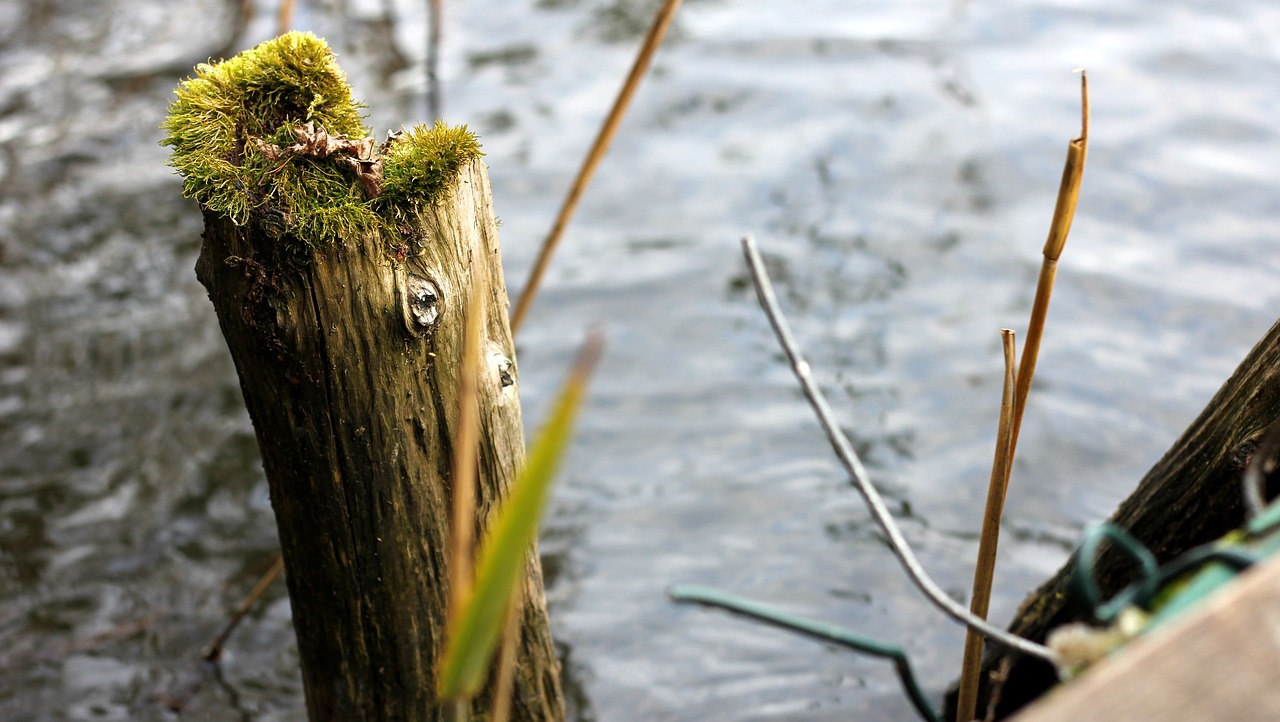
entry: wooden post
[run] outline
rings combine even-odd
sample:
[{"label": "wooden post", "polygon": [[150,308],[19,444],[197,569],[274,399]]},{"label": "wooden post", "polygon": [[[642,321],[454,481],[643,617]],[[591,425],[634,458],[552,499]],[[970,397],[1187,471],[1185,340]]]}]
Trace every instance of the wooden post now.
[{"label": "wooden post", "polygon": [[[1154,553],[1159,563],[1166,564],[1191,548],[1217,539],[1244,524],[1244,508],[1241,477],[1262,436],[1280,417],[1280,321],[1259,341],[1201,413],[1111,517],[1110,522],[1128,530]],[[1036,641],[1043,641],[1049,631],[1063,624],[1086,619],[1086,611],[1067,589],[1075,567],[1074,558],[1022,604],[1009,630]],[[1010,657],[1011,666],[1001,691],[997,717],[1002,719],[1045,692],[1057,682],[1056,671],[1040,660]],[[1095,565],[1095,575],[1104,594],[1110,596],[1133,582],[1136,570],[1130,561],[1111,545],[1104,545]],[[985,669],[995,669],[1006,651],[989,646]],[[953,715],[955,695],[948,694],[948,713]]]},{"label": "wooden post", "polygon": [[[444,642],[449,563],[446,551],[464,314],[483,313],[477,515],[480,529],[523,462],[524,447],[517,372],[490,188],[478,151],[456,153],[458,145],[431,146],[429,140],[471,138],[447,129],[438,137],[421,128],[374,151],[373,144],[321,133],[321,127],[339,125],[349,107],[309,87],[311,73],[338,73],[329,50],[315,37],[294,32],[250,52],[259,54],[223,77],[209,65],[182,89],[167,124],[177,166],[204,209],[205,235],[196,273],[212,301],[237,370],[261,450],[281,540],[310,720],[442,720],[446,713],[435,696],[435,668]],[[560,720],[564,715],[558,665],[549,631],[539,562],[535,552],[528,567],[512,713],[517,720]],[[184,111],[209,105],[197,82],[235,84],[249,91],[223,107],[232,144],[217,152],[241,166],[213,191],[230,191],[230,212],[217,196],[202,197],[186,171]],[[310,188],[337,178],[336,200],[290,197],[284,191]],[[404,178],[441,180],[427,196],[390,192]],[[491,688],[474,701],[473,716],[483,720],[492,701]],[[482,308],[465,308],[472,283],[483,286]],[[235,216],[237,191],[249,198],[247,213]],[[417,142],[430,157],[404,156]],[[263,90],[263,73],[283,83]],[[205,111],[189,114],[203,124]],[[266,127],[253,136],[254,120]]]}]

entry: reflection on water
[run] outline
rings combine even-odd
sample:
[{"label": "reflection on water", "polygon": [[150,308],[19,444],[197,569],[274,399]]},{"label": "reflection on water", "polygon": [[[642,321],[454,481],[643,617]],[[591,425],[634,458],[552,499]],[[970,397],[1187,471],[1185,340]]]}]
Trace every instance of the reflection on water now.
[{"label": "reflection on water", "polygon": [[[1091,69],[1094,138],[1074,237],[1066,252],[1015,475],[992,615],[1007,618],[1025,590],[1057,568],[1082,523],[1105,515],[1206,400],[1276,314],[1278,142],[1280,16],[1266,2],[1166,4],[1136,0],[1066,9],[1047,3],[689,1],[580,210],[520,344],[526,418],[539,419],[584,327],[603,322],[611,343],[543,539],[550,598],[576,719],[764,720],[911,719],[887,666],[664,601],[668,582],[710,583],[906,644],[925,683],[936,692],[955,674],[962,634],[916,598],[828,454],[747,287],[735,240],[756,232],[802,342],[922,560],[948,591],[965,596],[999,399],[999,327],[1024,323],[1067,140],[1078,128],[1074,66]],[[194,719],[297,720],[302,703],[286,595],[279,585],[233,638],[218,677],[197,667],[198,653],[276,551],[274,523],[248,417],[210,307],[192,272],[201,229],[198,211],[180,198],[156,130],[175,85],[196,63],[269,37],[274,10],[233,1],[83,4],[54,1],[0,4],[0,679],[0,719],[167,719],[177,699]],[[483,133],[511,281],[519,284],[659,0],[484,0],[448,5],[442,66],[445,115]],[[296,23],[331,40],[378,130],[422,119],[426,26],[421,2],[300,3]]]}]

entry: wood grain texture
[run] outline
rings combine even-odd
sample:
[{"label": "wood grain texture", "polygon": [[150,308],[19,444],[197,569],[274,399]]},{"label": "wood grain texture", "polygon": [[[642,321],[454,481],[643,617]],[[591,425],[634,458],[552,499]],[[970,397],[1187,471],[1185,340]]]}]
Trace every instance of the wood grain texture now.
[{"label": "wood grain texture", "polygon": [[[320,253],[306,267],[291,267],[272,250],[279,245],[252,222],[241,228],[209,213],[196,275],[208,290],[233,358],[262,453],[283,551],[309,713],[312,720],[439,720],[444,714],[434,697],[435,664],[442,646],[448,594],[447,525],[465,307],[472,282],[484,283],[482,365],[479,382],[480,442],[477,517],[481,529],[523,462],[524,446],[518,382],[495,219],[485,166],[477,160],[464,167],[447,198],[412,215],[394,239],[372,232]],[[535,553],[528,570],[513,714],[516,720],[552,720],[564,717],[558,666],[548,628],[540,567]],[[477,700],[473,718],[485,719],[488,692]]]},{"label": "wood grain texture", "polygon": [[1167,722],[1171,720],[1270,721],[1280,719],[1280,569],[1280,560],[1273,560],[1244,574],[1234,583],[1207,599],[1199,609],[1193,610],[1147,638],[1136,639],[1116,655],[1101,661],[1079,678],[1050,693],[1014,718],[1019,722],[1078,722],[1082,720],[1122,720],[1126,722]]}]

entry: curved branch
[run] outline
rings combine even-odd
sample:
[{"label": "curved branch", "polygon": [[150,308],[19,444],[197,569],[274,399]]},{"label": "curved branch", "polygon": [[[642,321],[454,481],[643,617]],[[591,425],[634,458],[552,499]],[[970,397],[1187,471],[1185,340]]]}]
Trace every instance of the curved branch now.
[{"label": "curved branch", "polygon": [[812,377],[811,367],[804,358],[777,301],[776,295],[753,238],[743,237],[742,244],[758,297],[798,380],[838,458],[855,483],[875,521],[885,534],[891,549],[917,587],[944,613],[997,643],[1052,662],[1056,661],[1057,655],[1047,647],[1007,632],[974,615],[946,594],[926,573],[900,531],[848,439],[840,429],[829,404]]}]

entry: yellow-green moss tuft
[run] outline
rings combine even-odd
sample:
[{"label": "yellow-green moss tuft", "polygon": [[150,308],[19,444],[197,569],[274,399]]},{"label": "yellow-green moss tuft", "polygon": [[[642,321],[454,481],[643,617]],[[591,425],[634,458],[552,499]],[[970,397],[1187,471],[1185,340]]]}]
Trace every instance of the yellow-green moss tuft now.
[{"label": "yellow-green moss tuft", "polygon": [[437,120],[433,127],[420,124],[394,138],[385,152],[381,195],[378,200],[380,207],[399,213],[435,199],[450,184],[455,180],[462,166],[483,155],[477,137],[465,125],[452,127]]},{"label": "yellow-green moss tuft", "polygon": [[310,248],[321,247],[375,226],[379,221],[362,192],[351,167],[329,159],[298,154],[273,158],[258,142],[284,148],[299,142],[294,128],[310,122],[332,135],[361,140],[369,135],[345,77],[326,43],[310,33],[291,32],[217,64],[199,64],[195,76],[181,83],[162,128],[168,133],[161,144],[174,148],[169,163],[184,179],[184,194],[238,224],[259,220],[272,236],[293,238]]},{"label": "yellow-green moss tuft", "polygon": [[344,75],[326,42],[309,33],[291,32],[222,62],[197,66],[195,76],[181,83],[162,128],[168,133],[161,144],[173,147],[169,163],[184,179],[184,195],[239,225],[251,223],[282,243],[286,256],[305,261],[308,252],[377,228],[393,230],[391,221],[437,198],[456,178],[461,166],[482,155],[476,136],[464,126],[420,125],[393,138],[379,159]]}]

